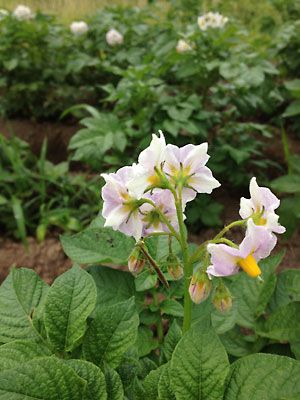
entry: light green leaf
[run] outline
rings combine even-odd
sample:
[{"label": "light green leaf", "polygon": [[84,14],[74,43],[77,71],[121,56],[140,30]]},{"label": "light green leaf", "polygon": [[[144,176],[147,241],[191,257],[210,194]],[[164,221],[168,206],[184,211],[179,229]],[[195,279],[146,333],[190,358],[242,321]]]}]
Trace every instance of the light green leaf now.
[{"label": "light green leaf", "polygon": [[171,359],[173,352],[177,344],[181,338],[182,336],[182,332],[180,327],[177,323],[175,319],[171,325],[167,334],[165,337],[163,345],[162,350],[165,356],[168,361]]},{"label": "light green leaf", "polygon": [[86,382],[82,379],[65,363],[53,357],[45,357],[36,359],[22,364],[14,369],[0,372],[0,399],[7,400],[55,400],[62,399],[83,400],[86,386]]},{"label": "light green leaf", "polygon": [[284,253],[281,252],[264,260],[260,264],[263,282],[261,282],[256,279],[250,278],[246,273],[240,273],[230,286],[233,297],[233,301],[237,303],[237,312],[236,323],[247,328],[253,328],[256,320],[259,316],[263,314],[275,288],[276,284],[276,280],[275,269],[282,260]]},{"label": "light green leaf", "polygon": [[255,354],[243,358],[237,361],[232,364],[230,374],[227,381],[227,385],[224,397],[224,400],[278,400],[291,399],[293,396],[300,395],[300,362],[283,356],[262,354]]},{"label": "light green leaf", "polygon": [[292,175],[288,175],[280,177],[272,181],[271,186],[275,191],[294,194],[295,193],[300,193],[300,176],[295,174],[295,175],[290,174]]},{"label": "light green leaf", "polygon": [[288,269],[281,272],[277,277],[277,285],[273,296],[271,300],[271,305],[272,309],[289,304],[291,302],[300,301],[300,270],[294,269]]},{"label": "light green leaf", "polygon": [[74,262],[86,264],[95,263],[102,263],[125,264],[134,246],[134,240],[131,238],[121,233],[108,228],[87,228],[86,230],[72,236],[61,236],[60,239],[65,252]]},{"label": "light green leaf", "polygon": [[83,379],[87,382],[86,392],[82,400],[107,400],[106,383],[104,375],[100,369],[95,365],[87,361],[74,359],[72,359],[67,361],[67,365],[73,368],[74,371]]},{"label": "light green leaf", "polygon": [[176,347],[171,360],[171,385],[177,400],[192,400],[199,399],[221,400],[223,397],[224,385],[225,379],[229,369],[229,363],[225,349],[217,336],[213,330],[203,330],[201,323],[194,325],[182,338]]},{"label": "light green leaf", "polygon": [[161,310],[163,314],[165,314],[177,317],[183,317],[183,308],[182,304],[177,301],[173,299],[165,299],[160,305]]},{"label": "light green leaf", "polygon": [[236,326],[229,331],[219,336],[228,353],[236,357],[242,357],[250,354],[259,352],[263,348],[267,341],[267,340],[256,335],[250,332],[247,334],[240,329],[242,328]]},{"label": "light green leaf", "polygon": [[300,302],[293,302],[295,303],[290,303],[277,309],[274,313],[271,314],[268,319],[264,322],[258,322],[256,331],[261,335],[268,338],[277,340],[282,341],[295,341],[299,340],[300,334]]},{"label": "light green leaf", "polygon": [[97,305],[102,306],[106,305],[110,305],[121,302],[130,298],[135,295],[134,277],[130,273],[121,271],[106,267],[96,265],[88,267],[87,271],[93,278],[95,282],[97,289]]},{"label": "light green leaf", "polygon": [[152,350],[156,349],[159,345],[158,340],[157,340],[153,338],[153,333],[151,329],[145,326],[139,326],[138,331],[138,335],[136,345],[138,349],[139,357],[143,357],[149,354]]},{"label": "light green leaf", "polygon": [[44,319],[47,335],[51,343],[57,351],[70,351],[74,349],[84,334],[86,327],[86,320],[93,310],[96,303],[96,286],[91,276],[85,271],[79,267],[74,267],[63,274],[55,280],[48,292],[45,305]]},{"label": "light green leaf", "polygon": [[282,115],[284,117],[291,117],[298,116],[300,113],[300,100],[295,100],[297,101],[294,101],[287,107],[285,111]]},{"label": "light green leaf", "polygon": [[148,374],[144,380],[143,384],[145,391],[147,399],[148,400],[157,400],[158,394],[158,386],[159,380],[163,370],[164,366],[162,364],[162,366],[158,368],[153,370]]},{"label": "light green leaf", "polygon": [[96,314],[88,329],[83,342],[83,352],[87,359],[99,365],[106,361],[112,368],[116,368],[121,361],[123,356],[128,349],[135,344],[137,336],[139,320],[135,305],[134,297],[124,302],[108,306],[102,309],[98,309]]},{"label": "light green leaf", "polygon": [[291,343],[290,344],[291,351],[293,352],[297,360],[300,360],[300,340],[296,340]]},{"label": "light green leaf", "polygon": [[39,357],[51,356],[51,353],[48,347],[43,344],[33,340],[29,339],[25,339],[23,340],[18,340],[10,342],[0,346],[0,371],[1,371],[18,367],[20,364]]},{"label": "light green leaf", "polygon": [[107,400],[124,400],[124,392],[122,382],[118,373],[114,370],[106,366],[105,371],[106,386],[107,394]]},{"label": "light green leaf", "polygon": [[146,269],[140,273],[136,278],[135,280],[135,284],[136,290],[140,292],[143,291],[148,290],[152,288],[156,285],[158,279],[157,275],[148,269]]},{"label": "light green leaf", "polygon": [[43,282],[33,270],[24,268],[19,269],[13,269],[0,288],[0,342],[6,343],[18,339],[37,338],[39,335],[34,325],[34,315],[36,310],[42,303],[49,287]]},{"label": "light green leaf", "polygon": [[170,361],[162,366],[162,371],[160,375],[158,386],[158,400],[176,400],[174,392],[173,392],[171,387],[170,366]]}]

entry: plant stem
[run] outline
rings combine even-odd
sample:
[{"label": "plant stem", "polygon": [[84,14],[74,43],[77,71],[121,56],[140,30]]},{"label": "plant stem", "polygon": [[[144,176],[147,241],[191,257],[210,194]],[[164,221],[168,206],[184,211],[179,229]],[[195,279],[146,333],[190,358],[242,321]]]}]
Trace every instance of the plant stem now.
[{"label": "plant stem", "polygon": [[220,233],[215,236],[213,240],[216,240],[222,238],[226,232],[230,230],[232,228],[236,226],[242,226],[246,224],[247,223],[247,219],[243,220],[241,220],[235,221],[224,227],[220,232]]},{"label": "plant stem", "polygon": [[144,243],[140,241],[138,244],[138,245],[145,257],[148,261],[151,266],[155,271],[157,274],[159,279],[164,286],[168,289],[169,287],[169,285],[162,272],[158,266],[155,261],[148,252],[145,247]]},{"label": "plant stem", "polygon": [[189,259],[189,254],[188,247],[186,230],[185,225],[183,220],[182,201],[182,187],[180,184],[178,187],[178,196],[174,192],[175,203],[178,221],[179,229],[180,241],[182,252],[183,257],[184,277],[184,317],[182,331],[185,332],[190,328],[191,323],[192,305],[192,301],[189,292],[189,288],[191,276],[192,276],[193,268],[192,264]]}]

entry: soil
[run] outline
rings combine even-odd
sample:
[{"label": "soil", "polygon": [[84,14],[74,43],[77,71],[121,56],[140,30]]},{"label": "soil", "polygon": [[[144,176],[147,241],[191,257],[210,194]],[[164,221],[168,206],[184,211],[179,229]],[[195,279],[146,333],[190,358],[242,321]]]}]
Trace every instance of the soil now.
[{"label": "soil", "polygon": [[14,135],[29,143],[32,151],[37,155],[39,155],[44,139],[47,139],[47,143],[48,149],[47,154],[47,158],[54,163],[65,161],[68,155],[67,148],[70,138],[79,130],[79,125],[71,121],[66,123],[54,122],[40,122],[20,119],[10,120],[0,119],[0,133],[7,137],[10,137]]}]

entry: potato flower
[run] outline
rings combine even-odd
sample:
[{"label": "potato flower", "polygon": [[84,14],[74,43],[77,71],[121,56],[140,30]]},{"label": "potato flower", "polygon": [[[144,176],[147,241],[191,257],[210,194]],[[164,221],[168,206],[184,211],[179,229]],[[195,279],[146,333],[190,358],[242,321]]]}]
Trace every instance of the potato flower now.
[{"label": "potato flower", "polygon": [[242,197],[240,201],[240,208],[239,212],[240,216],[244,219],[251,217],[256,225],[265,226],[269,231],[281,234],[285,232],[285,228],[278,223],[279,216],[275,214],[274,210],[278,208],[280,204],[280,200],[273,194],[269,188],[263,187],[258,186],[255,176],[250,181],[249,189],[251,198],[249,199]]},{"label": "potato flower", "polygon": [[110,227],[123,233],[129,236],[133,236],[137,240],[139,240],[142,234],[143,226],[143,222],[140,216],[137,203],[137,199],[130,193],[127,186],[128,182],[140,174],[140,167],[135,164],[131,166],[122,167],[115,173],[104,174],[100,175],[105,179],[106,183],[102,189],[102,197],[104,201],[103,205],[102,216],[106,219],[105,226]]},{"label": "potato flower", "polygon": [[180,39],[177,44],[176,49],[177,53],[183,53],[188,52],[192,50],[192,48],[185,40],[181,39]]},{"label": "potato flower", "polygon": [[212,190],[220,186],[220,183],[214,178],[210,169],[205,166],[209,158],[207,153],[208,147],[208,143],[203,143],[199,145],[189,144],[180,148],[174,145],[169,144],[166,146],[164,171],[170,180],[176,185],[181,182],[183,189],[182,196],[183,204],[194,199],[198,193],[212,193]]},{"label": "potato flower", "polygon": [[199,28],[203,31],[206,31],[208,27],[215,28],[223,28],[228,21],[228,18],[221,15],[220,13],[216,12],[217,13],[212,12],[208,12],[208,13],[198,17],[198,24]]},{"label": "potato flower", "polygon": [[70,28],[71,32],[75,35],[79,36],[85,34],[89,29],[89,28],[86,22],[82,21],[75,21],[71,23]]},{"label": "potato flower", "polygon": [[124,40],[124,38],[122,34],[118,31],[115,29],[110,29],[106,34],[106,40],[109,46],[114,46],[123,44]]},{"label": "potato flower", "polygon": [[255,225],[252,219],[249,219],[247,223],[247,231],[244,239],[237,249],[225,244],[208,244],[207,249],[211,256],[211,264],[207,269],[207,274],[215,276],[227,276],[235,274],[242,268],[250,277],[257,277],[262,273],[257,263],[258,261],[269,256],[276,244],[277,240],[276,236],[269,232],[265,227],[261,226]]},{"label": "potato flower", "polygon": [[34,18],[34,14],[30,8],[24,5],[18,5],[13,12],[13,16],[18,20],[28,20]]}]

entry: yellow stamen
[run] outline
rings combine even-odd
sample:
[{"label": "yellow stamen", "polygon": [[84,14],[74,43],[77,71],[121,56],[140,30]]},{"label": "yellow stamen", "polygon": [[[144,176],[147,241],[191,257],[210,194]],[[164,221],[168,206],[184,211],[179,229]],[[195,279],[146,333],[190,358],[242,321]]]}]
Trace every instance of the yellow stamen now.
[{"label": "yellow stamen", "polygon": [[261,226],[266,225],[267,220],[265,218],[261,217],[260,217],[257,223],[257,225],[263,225]]},{"label": "yellow stamen", "polygon": [[238,265],[251,277],[255,278],[260,275],[261,275],[261,271],[256,261],[252,255],[250,253],[245,259],[241,259],[238,261]]},{"label": "yellow stamen", "polygon": [[159,186],[160,182],[160,179],[158,175],[156,174],[154,174],[150,176],[147,180],[149,182],[150,186]]}]

